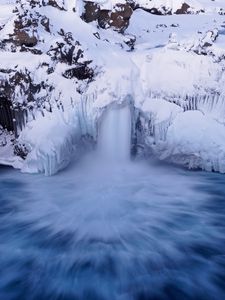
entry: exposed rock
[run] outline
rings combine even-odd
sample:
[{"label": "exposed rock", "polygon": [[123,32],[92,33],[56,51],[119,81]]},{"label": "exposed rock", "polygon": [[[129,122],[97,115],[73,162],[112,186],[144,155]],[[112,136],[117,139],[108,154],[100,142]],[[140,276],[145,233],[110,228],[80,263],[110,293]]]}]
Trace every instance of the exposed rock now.
[{"label": "exposed rock", "polygon": [[24,161],[26,158],[29,153],[30,152],[25,144],[16,143],[14,147],[14,153],[15,155],[21,157]]},{"label": "exposed rock", "polygon": [[92,80],[94,76],[94,72],[93,69],[89,68],[86,64],[81,64],[69,69],[64,72],[63,76],[68,79],[75,78],[77,78],[79,80],[84,80],[89,79],[90,82]]},{"label": "exposed rock", "polygon": [[99,4],[87,1],[84,6],[84,14],[83,12],[82,18],[87,22],[97,21],[100,27],[103,28],[107,28],[112,27],[116,30],[122,32],[127,28],[129,24],[129,20],[133,12],[131,5],[127,3],[123,4],[116,4],[112,11],[100,8]]},{"label": "exposed rock", "polygon": [[[58,101],[60,96],[57,94],[52,97],[54,93],[53,84],[48,82],[48,77],[45,82],[41,80],[42,76],[51,74],[55,72],[57,66],[61,64],[62,71],[60,73],[61,78],[76,78],[76,82],[80,80],[84,80],[89,83],[94,77],[94,70],[90,65],[92,61],[84,58],[83,50],[79,42],[75,40],[71,32],[66,32],[62,29],[55,33],[55,37],[52,43],[47,43],[48,47],[41,45],[45,42],[46,36],[52,33],[49,18],[42,14],[40,8],[44,6],[50,5],[57,9],[64,9],[64,0],[59,0],[55,1],[49,0],[44,1],[30,0],[17,1],[17,5],[15,11],[15,21],[12,21],[12,27],[11,32],[0,41],[0,46],[3,51],[16,52],[28,52],[35,55],[45,54],[45,59],[35,61],[36,70],[40,70],[41,76],[38,78],[32,75],[32,70],[23,66],[19,67],[16,65],[11,68],[3,67],[0,70],[0,96],[7,100],[1,105],[0,110],[1,119],[4,126],[14,131],[16,137],[30,119],[34,118],[37,111],[44,115],[46,111],[51,112],[53,106],[59,108]],[[17,147],[15,152],[22,153],[21,149]],[[44,29],[46,33],[42,35]]]},{"label": "exposed rock", "polygon": [[172,9],[170,8],[166,8],[168,7],[163,6],[159,8],[154,7],[150,8],[143,7],[141,6],[136,7],[144,10],[152,14],[157,15],[171,15],[172,13]]},{"label": "exposed rock", "polygon": [[65,10],[64,5],[64,1],[52,0],[44,0],[43,3],[46,7],[47,5],[51,6],[60,10]]},{"label": "exposed rock", "polygon": [[[11,119],[15,119],[15,124],[17,128],[22,129],[26,122],[26,115],[27,109],[32,109],[35,107],[41,107],[46,100],[46,95],[51,93],[52,88],[47,83],[43,81],[36,83],[33,80],[32,76],[29,71],[25,69],[25,70],[21,71],[11,70],[8,74],[8,79],[0,82],[0,92],[2,96],[2,99],[5,99],[5,102],[1,101],[3,106],[1,111],[9,111],[8,107],[10,107],[10,110],[13,111],[13,116],[9,114]],[[18,90],[23,96],[23,102],[18,104],[17,100],[17,96],[15,91]],[[11,122],[10,129],[14,126]],[[38,95],[42,90],[42,96]],[[15,134],[17,130],[14,128]]]},{"label": "exposed rock", "polygon": [[49,19],[47,17],[43,16],[41,19],[41,24],[45,29],[46,31],[50,33],[50,26]]},{"label": "exposed rock", "polygon": [[84,12],[82,16],[82,17],[87,23],[98,20],[98,19],[100,15],[100,7],[97,3],[86,1],[84,7]]},{"label": "exposed rock", "polygon": [[135,48],[134,47],[136,41],[136,37],[133,35],[126,35],[125,38],[124,42],[128,47],[129,45],[129,47],[131,51]]},{"label": "exposed rock", "polygon": [[9,131],[13,131],[14,129],[13,119],[12,104],[7,98],[3,97],[1,97],[0,100],[0,124],[3,128],[8,130]]},{"label": "exposed rock", "polygon": [[188,5],[188,4],[184,2],[181,7],[181,8],[176,11],[175,14],[185,14],[189,13],[190,5]]},{"label": "exposed rock", "polygon": [[20,51],[21,52],[29,52],[35,55],[41,55],[43,52],[40,50],[35,48],[31,48],[27,46],[22,45]]},{"label": "exposed rock", "polygon": [[123,31],[127,28],[129,24],[129,20],[133,12],[133,10],[130,5],[126,3],[127,4],[117,4],[112,12],[111,12],[109,24],[115,28],[116,30]]},{"label": "exposed rock", "polygon": [[37,36],[36,38],[33,34],[33,36],[30,36],[29,33],[23,30],[19,31],[17,31],[15,35],[16,42],[17,42],[19,46],[25,45],[27,47],[33,47],[37,45],[38,41]]},{"label": "exposed rock", "polygon": [[98,24],[101,28],[106,29],[110,27],[110,23],[109,25],[110,19],[110,11],[108,10],[100,10],[100,11],[98,19]]},{"label": "exposed rock", "polygon": [[[89,1],[85,1],[84,8],[84,12],[82,16],[83,20],[88,23],[90,22],[97,21],[99,26],[104,29],[111,27],[115,30],[122,32],[127,28],[129,24],[129,20],[134,10],[138,8],[146,11],[152,14],[157,15],[171,15],[173,12],[171,7],[164,6],[154,7],[156,6],[148,7],[138,4],[134,1],[128,1],[124,4],[118,2],[113,8],[112,10],[102,9],[100,5],[97,3]],[[174,14],[186,14],[191,13],[191,9],[190,5],[184,2],[180,8],[176,10]],[[202,10],[197,13],[203,12]]]},{"label": "exposed rock", "polygon": [[62,42],[56,42],[55,44],[51,45],[50,49],[47,53],[50,57],[51,55],[52,60],[71,65],[79,63],[79,60],[83,58],[83,51],[80,46],[79,42],[73,40],[73,39],[70,35],[70,33],[61,33],[63,38]]},{"label": "exposed rock", "polygon": [[[29,50],[34,47],[38,44],[39,40],[39,36],[38,35],[37,30],[39,26],[43,27],[46,32],[50,33],[50,26],[49,19],[45,16],[34,10],[28,11],[26,5],[30,5],[33,8],[37,6],[40,7],[40,1],[33,0],[29,0],[28,3],[18,2],[17,6],[15,10],[17,17],[14,22],[14,32],[9,35],[9,39],[2,40],[0,47],[5,50],[7,44],[11,44],[11,51],[15,52],[18,47],[21,47],[20,51],[30,51],[34,54],[41,54],[40,50],[35,49]],[[30,49],[26,49],[27,46]]]}]

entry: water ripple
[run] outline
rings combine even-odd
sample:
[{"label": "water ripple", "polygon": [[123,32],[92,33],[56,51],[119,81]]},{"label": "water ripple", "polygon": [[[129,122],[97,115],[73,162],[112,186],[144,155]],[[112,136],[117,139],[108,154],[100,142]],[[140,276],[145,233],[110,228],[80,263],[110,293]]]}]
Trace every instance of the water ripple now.
[{"label": "water ripple", "polygon": [[92,163],[88,160],[50,178],[39,176],[22,175],[16,171],[4,168],[0,170],[0,299],[5,300],[157,300],[202,300],[225,299],[225,175],[196,172],[190,172],[154,162],[134,162],[124,166],[107,168]]}]

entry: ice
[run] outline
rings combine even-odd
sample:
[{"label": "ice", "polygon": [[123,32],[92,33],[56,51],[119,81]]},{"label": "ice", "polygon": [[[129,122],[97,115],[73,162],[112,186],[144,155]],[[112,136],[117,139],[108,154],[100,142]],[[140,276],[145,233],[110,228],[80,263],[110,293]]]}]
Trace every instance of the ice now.
[{"label": "ice", "polygon": [[58,112],[54,114],[49,113],[44,117],[41,115],[35,120],[29,123],[29,126],[27,126],[20,136],[19,141],[29,147],[30,151],[23,165],[22,170],[23,172],[34,173],[43,173],[46,175],[52,175],[64,168],[68,165],[75,151],[76,145],[76,141],[80,135],[80,131],[77,120],[75,116],[69,120],[65,120],[63,113]]},{"label": "ice", "polygon": [[[120,105],[131,100],[132,104],[132,130],[135,129],[135,120],[134,111],[141,115],[142,120],[139,135],[142,147],[161,158],[173,156],[173,149],[171,141],[178,143],[177,137],[172,137],[172,133],[181,130],[180,135],[184,132],[177,120],[183,124],[181,116],[185,116],[186,124],[191,132],[196,132],[195,125],[204,132],[205,121],[196,124],[194,114],[183,114],[184,111],[194,111],[198,114],[204,114],[205,120],[209,120],[208,129],[216,142],[221,158],[217,158],[218,154],[204,133],[205,138],[209,143],[207,148],[204,143],[200,143],[191,135],[185,136],[185,142],[176,161],[192,166],[208,169],[223,171],[223,160],[224,144],[219,133],[224,127],[225,121],[224,114],[225,110],[224,91],[225,78],[224,71],[224,55],[225,39],[223,34],[224,16],[220,15],[224,8],[224,1],[188,1],[192,14],[157,16],[140,9],[134,10],[130,23],[123,35],[110,29],[105,30],[96,26],[96,22],[86,23],[80,18],[83,1],[59,1],[59,5],[64,5],[65,10],[61,11],[51,6],[39,6],[32,8],[32,13],[49,18],[50,32],[45,31],[41,25],[37,28],[39,39],[37,49],[42,51],[41,55],[16,50],[12,52],[8,46],[0,51],[1,69],[29,73],[35,86],[45,82],[50,88],[41,88],[32,103],[24,90],[28,87],[15,84],[11,100],[16,104],[33,106],[33,110],[26,109],[28,123],[20,133],[18,140],[25,143],[31,151],[20,167],[25,172],[43,172],[48,175],[54,174],[70,163],[75,149],[75,154],[79,152],[80,140],[87,136],[95,143],[105,143],[99,141],[100,124],[105,111],[110,112],[111,105]],[[50,48],[65,42],[60,34],[61,29],[70,34],[74,40],[79,42],[79,49],[83,51],[81,62],[89,61],[95,73],[93,80],[66,79],[62,75],[69,66],[65,63],[51,58],[48,54]],[[0,18],[5,26],[0,32],[1,40],[7,40],[14,32],[14,23],[16,15],[11,8],[15,4],[4,1],[1,5]],[[154,6],[158,8],[166,6],[174,12],[182,5],[183,1],[136,1],[145,7]],[[2,151],[1,162],[12,165],[13,148],[11,144],[9,158],[6,150]],[[103,7],[115,5],[115,1],[97,1]],[[0,75],[1,81],[10,80],[10,74],[4,71]],[[135,41],[132,49],[126,44],[131,36]],[[198,158],[191,162],[196,146],[198,150]],[[31,9],[29,2],[22,1],[24,8]],[[109,129],[108,139],[116,133]],[[205,12],[194,14],[203,7]],[[164,148],[169,146],[167,155]],[[109,116],[114,120],[118,116]],[[192,152],[188,147],[192,144]],[[133,137],[138,133],[132,132]],[[208,165],[213,167],[202,167]]]}]

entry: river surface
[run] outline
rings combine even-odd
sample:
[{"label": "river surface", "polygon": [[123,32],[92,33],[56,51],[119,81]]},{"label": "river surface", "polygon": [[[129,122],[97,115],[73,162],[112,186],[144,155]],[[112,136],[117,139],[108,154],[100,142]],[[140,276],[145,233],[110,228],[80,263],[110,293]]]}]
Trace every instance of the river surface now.
[{"label": "river surface", "polygon": [[75,162],[67,169],[53,177],[45,177],[41,175],[29,175],[4,167],[0,167],[0,300],[154,300],[183,300],[187,299],[206,300],[225,300],[225,175],[189,171],[152,161],[105,164],[91,155],[80,162]]}]

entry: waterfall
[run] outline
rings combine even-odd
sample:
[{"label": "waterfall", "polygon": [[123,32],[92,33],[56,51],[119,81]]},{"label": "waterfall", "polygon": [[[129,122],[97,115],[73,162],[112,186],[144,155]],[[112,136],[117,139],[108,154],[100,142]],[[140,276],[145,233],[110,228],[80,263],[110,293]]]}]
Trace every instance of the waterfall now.
[{"label": "waterfall", "polygon": [[99,130],[98,153],[100,154],[101,158],[108,161],[119,162],[127,162],[130,158],[131,136],[131,111],[128,105],[124,107],[115,108],[111,108],[106,111],[102,119]]}]

